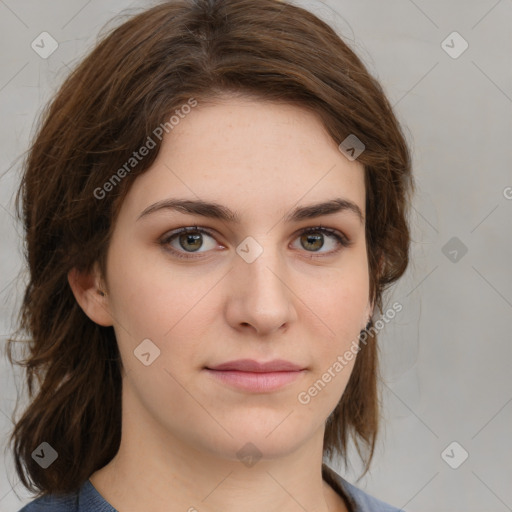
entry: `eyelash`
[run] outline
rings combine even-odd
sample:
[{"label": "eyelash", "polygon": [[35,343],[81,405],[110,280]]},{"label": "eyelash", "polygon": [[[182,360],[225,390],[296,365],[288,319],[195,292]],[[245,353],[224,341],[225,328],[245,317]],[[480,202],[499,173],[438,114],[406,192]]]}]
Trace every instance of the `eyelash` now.
[{"label": "eyelash", "polygon": [[[184,233],[200,233],[205,234],[213,238],[215,238],[214,234],[207,229],[196,226],[189,226],[177,230],[166,236],[160,240],[160,244],[168,250],[175,256],[181,259],[195,259],[199,258],[202,253],[195,253],[199,255],[194,257],[193,253],[184,253],[169,247],[169,243],[175,238]],[[353,241],[349,240],[346,236],[333,229],[325,227],[320,225],[315,227],[305,228],[300,231],[297,235],[297,238],[305,234],[314,233],[321,233],[326,234],[336,239],[339,244],[339,248],[328,253],[322,253],[317,256],[313,251],[311,258],[318,258],[335,255],[344,248],[350,247],[353,243]]]}]

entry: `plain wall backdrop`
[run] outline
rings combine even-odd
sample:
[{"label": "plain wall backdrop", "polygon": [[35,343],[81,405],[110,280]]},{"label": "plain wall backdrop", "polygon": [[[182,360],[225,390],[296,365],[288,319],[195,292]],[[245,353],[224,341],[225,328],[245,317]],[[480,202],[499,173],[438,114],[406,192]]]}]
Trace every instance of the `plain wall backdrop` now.
[{"label": "plain wall backdrop", "polygon": [[[382,370],[383,426],[371,472],[356,483],[360,467],[355,456],[352,470],[345,471],[337,460],[331,464],[351,482],[377,497],[409,512],[512,512],[512,379],[510,369],[512,358],[512,270],[512,30],[512,0],[387,0],[357,0],[296,1],[330,23],[358,54],[384,88],[405,131],[413,156],[414,172],[418,190],[413,202],[411,264],[404,278],[385,295],[384,312],[397,300],[404,308],[380,332]],[[156,2],[119,0],[0,0],[0,332],[2,345],[13,327],[23,290],[21,227],[14,222],[14,193],[19,181],[21,157],[27,149],[37,116],[75,63],[91,48],[104,24],[125,8],[138,10]],[[0,512],[15,512],[31,498],[14,473],[12,460],[6,446],[17,389],[22,387],[20,368],[12,369],[3,358],[0,362],[0,435],[3,465],[0,471]],[[51,40],[40,43],[45,31],[59,44],[50,57]]]}]

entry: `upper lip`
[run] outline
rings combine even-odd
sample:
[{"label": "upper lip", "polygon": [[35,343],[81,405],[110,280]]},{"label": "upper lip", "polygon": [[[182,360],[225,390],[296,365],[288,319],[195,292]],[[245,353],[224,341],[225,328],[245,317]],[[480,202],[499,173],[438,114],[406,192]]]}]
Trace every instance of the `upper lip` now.
[{"label": "upper lip", "polygon": [[304,367],[282,359],[278,359],[266,362],[260,362],[250,359],[240,359],[226,362],[215,366],[206,367],[212,370],[234,370],[259,373],[286,371],[299,371],[305,369]]}]

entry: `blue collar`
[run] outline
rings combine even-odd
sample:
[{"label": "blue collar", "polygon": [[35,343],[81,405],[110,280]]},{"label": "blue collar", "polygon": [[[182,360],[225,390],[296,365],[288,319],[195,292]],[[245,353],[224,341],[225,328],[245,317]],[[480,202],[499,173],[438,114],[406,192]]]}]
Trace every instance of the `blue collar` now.
[{"label": "blue collar", "polygon": [[115,508],[110,505],[97,490],[89,479],[81,487],[78,498],[78,512],[88,512],[92,511],[99,512],[118,512]]}]

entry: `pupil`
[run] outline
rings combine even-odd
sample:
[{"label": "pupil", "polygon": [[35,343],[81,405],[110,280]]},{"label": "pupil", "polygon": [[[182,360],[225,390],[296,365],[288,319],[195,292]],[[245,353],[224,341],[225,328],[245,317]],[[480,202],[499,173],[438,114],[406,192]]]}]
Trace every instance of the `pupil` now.
[{"label": "pupil", "polygon": [[[194,242],[199,242],[199,245],[196,245],[195,250],[199,249],[202,245],[201,236],[201,234],[184,234],[179,238],[184,237],[186,241],[186,244],[190,242],[190,241]],[[180,240],[180,246],[181,244],[184,249],[186,249],[181,242],[181,238]]]},{"label": "pupil", "polygon": [[321,240],[321,236],[323,235],[313,235],[309,234],[305,236],[308,242],[307,242],[309,245],[310,241],[310,240],[317,241],[317,242],[320,241],[322,242],[319,247],[316,248],[316,250],[320,249],[323,245],[323,241]]}]

